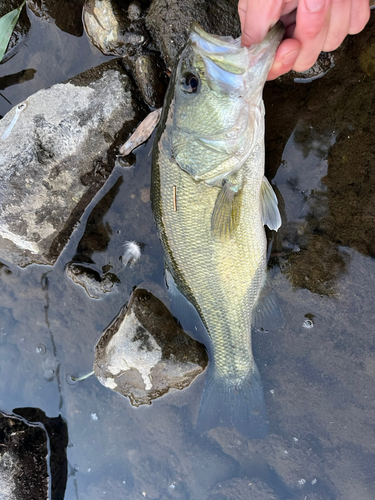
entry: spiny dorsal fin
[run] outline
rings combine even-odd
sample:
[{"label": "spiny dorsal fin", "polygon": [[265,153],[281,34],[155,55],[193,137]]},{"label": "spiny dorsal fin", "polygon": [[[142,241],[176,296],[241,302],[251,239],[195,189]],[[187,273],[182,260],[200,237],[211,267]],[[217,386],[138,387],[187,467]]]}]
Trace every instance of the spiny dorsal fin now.
[{"label": "spiny dorsal fin", "polygon": [[263,223],[268,226],[272,230],[277,231],[281,225],[281,218],[280,213],[278,207],[278,201],[275,193],[271,185],[264,175],[261,188],[261,203],[263,219]]},{"label": "spiny dorsal fin", "polygon": [[222,187],[217,197],[211,218],[211,229],[214,235],[220,239],[229,238],[232,236],[239,223],[242,200],[242,189],[225,179],[224,179]]}]

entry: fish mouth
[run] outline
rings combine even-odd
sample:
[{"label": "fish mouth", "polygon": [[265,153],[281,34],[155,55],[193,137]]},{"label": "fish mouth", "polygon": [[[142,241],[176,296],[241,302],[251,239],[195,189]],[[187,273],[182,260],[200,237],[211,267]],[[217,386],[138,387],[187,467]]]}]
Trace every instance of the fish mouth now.
[{"label": "fish mouth", "polygon": [[[282,39],[285,31],[283,23],[279,20],[267,34],[263,41],[258,44],[254,44],[248,48],[241,45],[241,37],[235,39],[230,36],[220,36],[207,33],[196,21],[191,24],[190,43],[193,49],[202,59],[205,65],[208,78],[211,82],[218,79],[223,80],[227,83],[233,82],[233,86],[239,84],[239,80],[238,76],[243,75],[255,67],[260,68],[259,72],[263,81],[264,74],[267,75],[273,61],[276,50]],[[225,78],[223,72],[227,73]]]}]

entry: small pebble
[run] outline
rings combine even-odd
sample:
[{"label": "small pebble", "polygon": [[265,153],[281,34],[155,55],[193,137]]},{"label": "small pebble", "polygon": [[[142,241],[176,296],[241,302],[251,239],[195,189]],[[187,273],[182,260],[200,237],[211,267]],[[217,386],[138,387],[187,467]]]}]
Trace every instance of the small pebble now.
[{"label": "small pebble", "polygon": [[132,1],[134,2],[131,2],[128,8],[128,16],[129,20],[133,21],[138,20],[142,13],[141,5],[136,1]]}]

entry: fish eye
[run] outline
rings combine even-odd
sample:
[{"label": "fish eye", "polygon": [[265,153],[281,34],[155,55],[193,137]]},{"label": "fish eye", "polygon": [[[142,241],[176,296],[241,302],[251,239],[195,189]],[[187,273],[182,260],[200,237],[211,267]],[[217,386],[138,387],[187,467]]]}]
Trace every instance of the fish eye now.
[{"label": "fish eye", "polygon": [[184,92],[192,94],[193,93],[197,93],[199,85],[199,77],[191,72],[187,72],[189,73],[184,74],[181,79],[180,82],[181,88]]}]

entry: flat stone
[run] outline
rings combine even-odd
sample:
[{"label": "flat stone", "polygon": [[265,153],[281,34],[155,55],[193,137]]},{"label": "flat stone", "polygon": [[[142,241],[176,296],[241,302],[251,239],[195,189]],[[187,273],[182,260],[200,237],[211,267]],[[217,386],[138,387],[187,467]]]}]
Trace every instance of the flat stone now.
[{"label": "flat stone", "polygon": [[121,7],[111,0],[89,0],[84,4],[83,15],[83,19],[86,32],[94,45],[105,54],[115,54],[120,55],[125,45],[124,34],[129,26],[130,22],[127,18],[127,11],[125,7]]},{"label": "flat stone", "polygon": [[90,298],[98,299],[105,294],[111,291],[115,283],[118,283],[119,281],[115,274],[108,272],[101,275],[94,270],[82,265],[71,262],[67,265],[66,270],[67,275],[75,284],[82,286]]},{"label": "flat stone", "polygon": [[166,393],[171,389],[182,389],[190,385],[194,378],[204,370],[207,364],[208,360],[204,346],[187,335],[178,325],[165,305],[147,290],[138,288],[133,293],[128,305],[123,307],[117,317],[104,333],[96,346],[95,355],[94,370],[98,379],[103,385],[128,397],[134,407],[148,403]]},{"label": "flat stone", "polygon": [[70,80],[39,91],[8,112],[0,122],[0,258],[22,267],[32,263],[53,264],[61,252],[83,212],[98,190],[102,187],[114,167],[118,148],[128,137],[132,128],[145,116],[134,96],[134,88],[129,78],[116,59],[85,72]]}]

